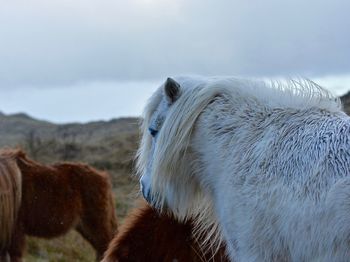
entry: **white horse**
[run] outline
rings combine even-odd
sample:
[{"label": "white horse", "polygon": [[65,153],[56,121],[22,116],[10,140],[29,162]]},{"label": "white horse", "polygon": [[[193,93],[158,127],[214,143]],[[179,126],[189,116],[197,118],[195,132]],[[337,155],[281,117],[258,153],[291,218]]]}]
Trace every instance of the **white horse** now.
[{"label": "white horse", "polygon": [[233,78],[184,78],[168,79],[152,96],[145,109],[142,127],[143,137],[138,153],[138,171],[141,176],[142,192],[146,199],[159,209],[171,210],[178,219],[192,218],[198,223],[200,232],[211,230],[217,237],[209,236],[209,239],[221,240],[225,242],[231,260],[237,262],[306,262],[310,261],[325,262],[339,262],[350,261],[350,119],[341,109],[340,102],[326,91],[309,81],[291,81],[285,84],[270,84]]}]

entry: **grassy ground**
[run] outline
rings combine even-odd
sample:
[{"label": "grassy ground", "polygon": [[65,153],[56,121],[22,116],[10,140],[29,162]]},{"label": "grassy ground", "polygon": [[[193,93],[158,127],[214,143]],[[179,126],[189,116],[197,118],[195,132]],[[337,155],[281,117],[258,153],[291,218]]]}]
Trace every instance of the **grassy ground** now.
[{"label": "grassy ground", "polygon": [[95,252],[88,242],[86,242],[76,231],[72,231],[64,236],[57,238],[49,240],[30,237],[27,238],[27,253],[25,257],[27,262],[68,262],[72,261],[81,262],[91,262],[95,261]]}]

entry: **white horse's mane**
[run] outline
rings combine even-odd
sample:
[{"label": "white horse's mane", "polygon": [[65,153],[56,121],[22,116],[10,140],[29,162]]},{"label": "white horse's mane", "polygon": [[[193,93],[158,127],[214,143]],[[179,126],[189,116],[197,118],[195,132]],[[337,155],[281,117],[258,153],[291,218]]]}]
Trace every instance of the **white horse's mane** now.
[{"label": "white horse's mane", "polygon": [[[175,79],[182,88],[182,94],[170,109],[159,133],[158,139],[152,161],[152,187],[157,193],[157,204],[159,208],[163,208],[166,202],[169,205],[179,219],[195,218],[198,223],[198,234],[210,232],[206,240],[212,244],[221,240],[221,233],[215,217],[214,206],[208,192],[203,193],[203,186],[195,181],[195,177],[188,168],[191,155],[190,145],[192,132],[196,121],[205,108],[217,97],[223,97],[239,107],[239,103],[250,103],[253,111],[256,106],[283,109],[302,109],[317,108],[333,112],[341,109],[340,101],[327,91],[311,81],[307,80],[289,80],[281,82],[271,81],[271,83],[232,78],[198,78],[184,77]],[[146,171],[149,160],[152,138],[147,131],[152,116],[164,95],[162,85],[150,99],[144,112],[142,126],[143,138],[138,152],[137,171],[141,175]],[[164,198],[175,190],[174,199]],[[195,170],[200,173],[200,167]]]}]

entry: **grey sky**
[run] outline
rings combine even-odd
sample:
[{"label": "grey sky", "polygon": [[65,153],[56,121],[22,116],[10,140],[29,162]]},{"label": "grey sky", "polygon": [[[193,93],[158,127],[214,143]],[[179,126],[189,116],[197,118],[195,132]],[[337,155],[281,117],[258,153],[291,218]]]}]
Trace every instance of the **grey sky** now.
[{"label": "grey sky", "polygon": [[[117,86],[122,83],[139,81],[143,83],[158,82],[166,76],[184,74],[266,76],[305,76],[314,79],[336,79],[329,84],[345,90],[349,86],[349,81],[350,69],[350,15],[350,1],[346,0],[253,0],[127,0],[49,0],[0,0],[0,90],[6,90],[3,95],[14,89],[25,90],[40,89],[84,90],[84,83],[94,87],[96,92],[111,90],[116,94],[121,94]],[[14,111],[4,105],[0,105],[0,111]],[[103,87],[103,83],[117,83],[113,90],[111,86]],[[143,92],[142,84],[132,86],[139,89],[138,96]],[[69,93],[60,93],[63,97]],[[96,83],[102,84],[97,88]]]},{"label": "grey sky", "polygon": [[83,83],[72,86],[59,86],[48,88],[35,88],[31,87],[23,88],[18,88],[3,90],[0,99],[0,106],[5,113],[25,112],[40,119],[53,121],[57,123],[78,122],[87,122],[93,120],[107,120],[118,117],[139,116],[148,98],[160,83],[151,81],[139,81],[137,82],[99,82]]},{"label": "grey sky", "polygon": [[243,0],[127,0],[78,0],[74,1],[50,0],[9,1],[0,0],[0,86],[50,84],[54,85],[89,80],[133,80],[159,78],[166,75],[187,73],[212,74],[230,74],[263,76],[293,74],[317,76],[327,74],[343,74],[350,72],[350,19],[348,13],[350,9],[350,0],[290,0],[286,1],[274,0],[255,1]]}]

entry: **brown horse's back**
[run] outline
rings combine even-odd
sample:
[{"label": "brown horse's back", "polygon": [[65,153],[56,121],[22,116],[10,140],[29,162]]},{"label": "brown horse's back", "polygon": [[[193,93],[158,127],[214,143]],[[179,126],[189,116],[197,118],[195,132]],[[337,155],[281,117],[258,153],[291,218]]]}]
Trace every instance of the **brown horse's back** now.
[{"label": "brown horse's back", "polygon": [[192,236],[192,223],[180,223],[170,216],[166,215],[160,215],[147,204],[143,202],[142,206],[136,209],[125,219],[125,223],[120,230],[120,233],[112,240],[106,253],[103,262],[145,262],[152,261],[156,262],[191,261],[227,261],[223,247],[215,254],[210,252],[205,254],[201,250],[198,244]]},{"label": "brown horse's back", "polygon": [[19,168],[22,172],[23,178],[22,203],[19,214],[18,226],[22,229],[24,234],[46,238],[53,238],[67,233],[70,229],[75,228],[90,242],[97,252],[98,259],[102,256],[117,229],[117,220],[115,215],[113,198],[111,184],[108,174],[97,170],[85,164],[73,163],[60,163],[53,165],[43,165],[27,158],[25,154],[19,151],[17,162]]},{"label": "brown horse's back", "polygon": [[19,158],[18,164],[23,174],[23,196],[22,205],[20,211],[21,221],[25,230],[26,234],[41,237],[55,237],[66,233],[73,225],[78,223],[79,218],[82,212],[82,204],[81,193],[79,187],[72,183],[72,178],[75,174],[70,175],[68,172],[61,172],[56,168],[45,166],[31,165]]}]

